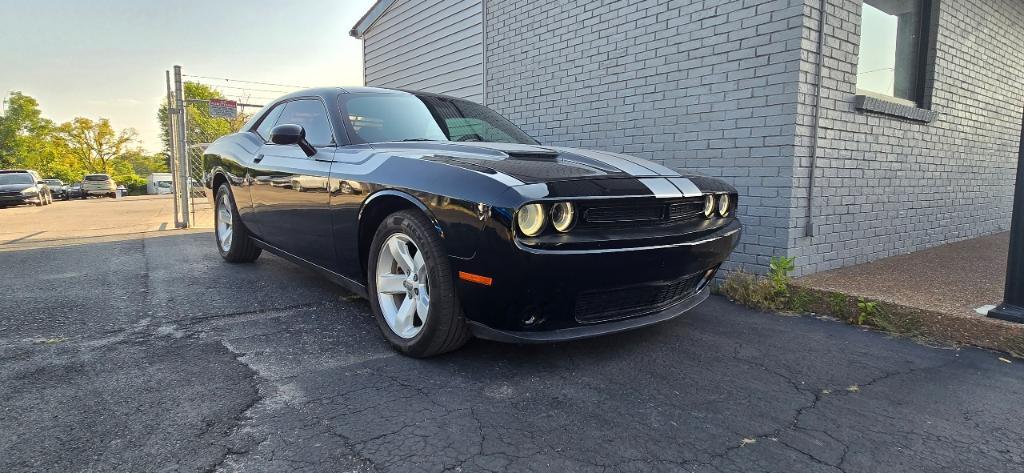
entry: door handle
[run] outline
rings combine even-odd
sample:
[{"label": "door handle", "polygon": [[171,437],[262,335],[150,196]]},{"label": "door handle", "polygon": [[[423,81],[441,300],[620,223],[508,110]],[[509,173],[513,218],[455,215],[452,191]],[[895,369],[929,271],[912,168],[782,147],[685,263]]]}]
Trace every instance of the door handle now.
[{"label": "door handle", "polygon": [[264,157],[264,155],[263,154],[260,154],[256,155],[253,161],[255,163],[259,163]]}]

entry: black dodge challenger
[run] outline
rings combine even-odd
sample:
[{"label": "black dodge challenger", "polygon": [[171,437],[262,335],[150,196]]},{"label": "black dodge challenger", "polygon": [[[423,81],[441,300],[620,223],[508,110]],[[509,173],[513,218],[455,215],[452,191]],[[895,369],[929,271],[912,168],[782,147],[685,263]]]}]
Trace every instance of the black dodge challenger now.
[{"label": "black dodge challenger", "polygon": [[474,336],[510,342],[542,342],[583,338],[642,327],[679,316],[708,298],[710,280],[740,239],[741,226],[736,217],[736,190],[718,179],[682,173],[642,159],[608,152],[543,146],[494,111],[473,102],[441,95],[374,88],[321,88],[297,92],[274,101],[249,120],[240,132],[220,138],[206,150],[206,183],[215,208],[217,248],[228,262],[252,262],[264,249],[319,272],[369,300],[381,331],[390,343],[406,355],[423,357],[454,350]]}]

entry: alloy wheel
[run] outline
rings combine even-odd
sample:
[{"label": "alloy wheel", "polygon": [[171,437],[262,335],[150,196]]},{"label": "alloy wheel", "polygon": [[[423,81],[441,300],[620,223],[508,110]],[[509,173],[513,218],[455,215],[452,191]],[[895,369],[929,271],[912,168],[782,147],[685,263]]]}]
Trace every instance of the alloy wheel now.
[{"label": "alloy wheel", "polygon": [[423,328],[429,314],[430,297],[428,285],[426,264],[422,253],[410,237],[402,233],[395,233],[384,242],[378,256],[375,276],[376,280],[377,297],[383,317],[393,332],[401,338],[408,339],[415,337]]},{"label": "alloy wheel", "polygon": [[221,249],[225,252],[230,252],[233,235],[233,218],[228,195],[225,191],[217,202],[217,215],[216,236]]}]

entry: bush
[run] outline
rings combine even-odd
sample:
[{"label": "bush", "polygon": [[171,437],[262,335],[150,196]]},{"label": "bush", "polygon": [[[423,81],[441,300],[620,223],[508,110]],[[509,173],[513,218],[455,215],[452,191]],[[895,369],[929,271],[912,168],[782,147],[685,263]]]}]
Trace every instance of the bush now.
[{"label": "bush", "polygon": [[761,310],[804,310],[794,306],[801,306],[805,308],[808,301],[805,293],[791,299],[790,288],[791,273],[794,269],[794,258],[774,257],[770,261],[768,277],[761,277],[741,271],[736,271],[730,274],[720,288],[721,292],[728,297],[742,304]]},{"label": "bush", "polygon": [[137,195],[146,194],[147,190],[147,180],[136,175],[117,175],[112,177],[117,185],[124,185],[128,190],[128,195]]}]

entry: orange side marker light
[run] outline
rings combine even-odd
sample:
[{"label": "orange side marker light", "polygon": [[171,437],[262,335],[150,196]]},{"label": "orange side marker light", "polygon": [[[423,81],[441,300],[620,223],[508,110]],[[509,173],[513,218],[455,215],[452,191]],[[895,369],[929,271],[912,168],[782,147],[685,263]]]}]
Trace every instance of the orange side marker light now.
[{"label": "orange side marker light", "polygon": [[463,280],[479,284],[486,286],[491,286],[493,282],[492,278],[462,271],[459,271],[458,274],[459,278]]}]

